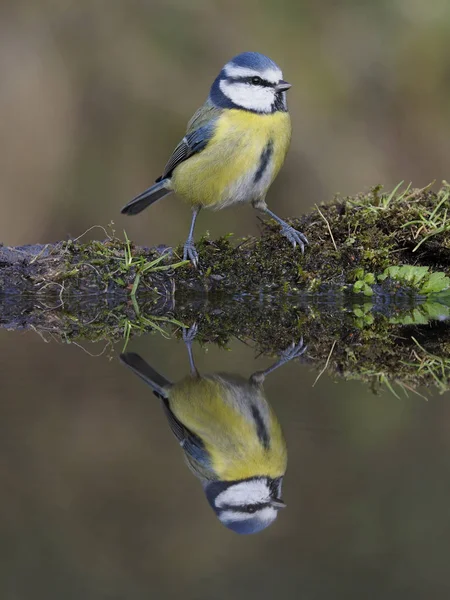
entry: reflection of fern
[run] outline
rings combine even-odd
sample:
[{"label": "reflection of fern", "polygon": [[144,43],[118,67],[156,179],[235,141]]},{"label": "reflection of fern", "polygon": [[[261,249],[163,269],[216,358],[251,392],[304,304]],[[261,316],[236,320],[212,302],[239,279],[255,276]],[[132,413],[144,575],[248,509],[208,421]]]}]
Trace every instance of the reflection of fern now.
[{"label": "reflection of fern", "polygon": [[412,325],[424,325],[433,320],[447,320],[450,316],[450,308],[438,302],[425,302],[425,303],[413,309],[402,315],[389,318],[389,322],[393,324]]},{"label": "reflection of fern", "polygon": [[[387,317],[390,324],[408,325],[425,325],[432,321],[443,321],[450,318],[450,307],[438,301],[426,301],[421,304],[412,308],[400,309],[399,313]],[[365,301],[365,303],[353,308],[353,313],[356,318],[354,323],[360,330],[373,325],[377,307],[373,303]]]}]

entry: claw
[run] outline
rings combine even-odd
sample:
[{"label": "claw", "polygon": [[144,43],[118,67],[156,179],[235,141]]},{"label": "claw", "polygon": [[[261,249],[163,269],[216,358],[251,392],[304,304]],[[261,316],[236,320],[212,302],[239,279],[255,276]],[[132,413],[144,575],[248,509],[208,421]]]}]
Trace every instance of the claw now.
[{"label": "claw", "polygon": [[281,229],[281,234],[287,238],[289,242],[291,242],[294,248],[295,248],[298,243],[302,253],[304,253],[305,244],[308,244],[308,241],[305,235],[295,229],[289,225],[285,224]]},{"label": "claw", "polygon": [[191,327],[183,329],[182,334],[183,339],[186,344],[191,344],[196,336],[198,331],[198,326],[196,322],[194,322]]},{"label": "claw", "polygon": [[303,338],[301,338],[298,344],[293,343],[285,350],[281,353],[279,360],[268,368],[262,371],[257,371],[251,376],[250,381],[258,385],[262,384],[266,376],[281,366],[285,364],[293,359],[302,355],[306,351],[307,347],[303,342]]},{"label": "claw", "polygon": [[183,260],[187,260],[189,259],[191,261],[195,268],[197,268],[198,264],[198,254],[195,248],[195,246],[193,242],[188,240],[185,244],[184,246],[183,253]]},{"label": "claw", "polygon": [[297,344],[293,343],[285,351],[281,353],[281,360],[287,362],[302,355],[306,351],[307,347],[304,343],[303,336]]}]

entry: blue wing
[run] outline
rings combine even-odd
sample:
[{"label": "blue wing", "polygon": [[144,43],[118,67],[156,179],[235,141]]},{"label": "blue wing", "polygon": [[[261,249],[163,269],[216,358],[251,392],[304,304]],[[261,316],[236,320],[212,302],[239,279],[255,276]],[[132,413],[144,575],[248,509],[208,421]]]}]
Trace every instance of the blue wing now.
[{"label": "blue wing", "polygon": [[213,134],[215,126],[215,121],[199,128],[191,133],[187,134],[175,149],[171,157],[166,165],[162,176],[155,181],[158,182],[171,176],[173,171],[178,165],[186,160],[194,154],[201,152],[207,145]]},{"label": "blue wing", "polygon": [[185,452],[197,463],[203,467],[210,468],[211,464],[210,457],[201,439],[194,433],[187,428],[179,421],[170,408],[169,400],[166,398],[162,398],[163,406],[172,431]]},{"label": "blue wing", "polygon": [[166,178],[170,177],[175,168],[191,156],[204,150],[214,133],[216,123],[222,111],[207,101],[200,109],[198,109],[188,124],[186,135],[177,146],[165,167],[163,175],[156,180],[156,183]]},{"label": "blue wing", "polygon": [[171,429],[173,433],[178,440],[184,451],[189,465],[194,473],[199,477],[203,479],[211,479],[215,477],[211,471],[211,462],[210,457],[201,439],[193,432],[183,425],[174,414],[170,407],[170,389],[172,385],[168,380],[157,372],[139,355],[135,353],[124,353],[120,355],[121,361],[148,384],[152,389],[154,394],[161,399],[163,407]]}]

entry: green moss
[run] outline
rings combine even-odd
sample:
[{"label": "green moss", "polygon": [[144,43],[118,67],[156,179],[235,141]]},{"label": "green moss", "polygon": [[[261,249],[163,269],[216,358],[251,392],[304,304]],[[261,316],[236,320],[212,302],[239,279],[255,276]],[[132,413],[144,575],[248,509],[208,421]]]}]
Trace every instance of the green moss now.
[{"label": "green moss", "polygon": [[[127,294],[156,293],[167,295],[195,290],[200,293],[224,292],[229,293],[243,292],[294,293],[302,289],[314,293],[331,289],[338,290],[347,289],[362,295],[378,294],[380,284],[386,294],[389,286],[394,293],[402,287],[416,293],[430,294],[444,289],[450,276],[450,224],[446,221],[450,205],[450,187],[446,182],[436,193],[427,188],[420,190],[399,186],[389,194],[378,185],[366,194],[345,198],[336,197],[331,203],[318,206],[309,213],[299,218],[288,219],[291,225],[304,232],[310,241],[303,255],[298,247],[294,248],[280,234],[279,226],[271,221],[266,223],[261,237],[233,240],[230,235],[214,240],[205,235],[197,243],[200,269],[195,269],[189,262],[181,260],[183,246],[173,249],[138,248],[125,236],[125,242],[112,237],[103,242],[69,241],[52,246],[50,255],[33,256],[33,260],[22,264],[22,283],[36,291],[53,282],[64,284],[64,294],[120,290]],[[0,283],[8,287],[8,282],[0,277]]]},{"label": "green moss", "polygon": [[[438,267],[446,277],[449,272],[450,229],[442,228],[422,241],[420,255],[414,251],[421,234],[416,228],[403,226],[420,215],[427,215],[428,220],[438,204],[441,212],[450,207],[447,183],[437,192],[399,187],[386,195],[379,186],[364,195],[342,199],[338,197],[332,203],[320,206],[304,217],[290,220],[290,224],[305,233],[311,242],[303,255],[279,235],[279,227],[271,222],[266,223],[262,238],[250,238],[233,244],[227,239],[212,240],[205,238],[198,243],[201,269],[200,273],[188,267],[179,271],[181,287],[198,287],[200,278],[207,289],[222,290],[243,290],[262,289],[271,292],[278,289],[297,288],[315,292],[326,286],[348,286],[368,276],[372,279],[356,286],[355,291],[369,294],[379,275],[392,266],[411,265],[427,266],[431,274]],[[353,277],[357,269],[365,275]],[[404,278],[403,282],[409,287],[410,283]],[[207,275],[207,282],[201,273]]]}]

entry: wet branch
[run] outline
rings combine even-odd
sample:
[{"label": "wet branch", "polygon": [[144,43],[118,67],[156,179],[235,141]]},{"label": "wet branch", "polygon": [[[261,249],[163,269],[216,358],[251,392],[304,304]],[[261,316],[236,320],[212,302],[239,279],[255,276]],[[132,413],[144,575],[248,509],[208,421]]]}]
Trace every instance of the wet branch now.
[{"label": "wet branch", "polygon": [[[318,206],[303,217],[288,219],[291,225],[304,232],[310,241],[304,255],[280,235],[278,226],[271,222],[262,224],[261,236],[235,240],[228,236],[215,240],[203,238],[196,244],[199,255],[199,270],[182,260],[181,248],[145,248],[111,237],[101,242],[63,241],[55,244],[23,246],[16,248],[0,247],[0,293],[13,294],[33,293],[63,299],[95,294],[115,294],[134,297],[150,293],[167,298],[188,292],[203,293],[291,293],[307,292],[312,293],[346,289],[369,296],[383,288],[389,268],[406,265],[427,267],[429,272],[450,273],[450,221],[446,218],[450,205],[450,186],[446,182],[440,190],[402,188],[386,194],[377,186],[366,195],[344,198],[337,197],[331,203]],[[415,283],[414,276],[410,274],[410,285]]]}]

